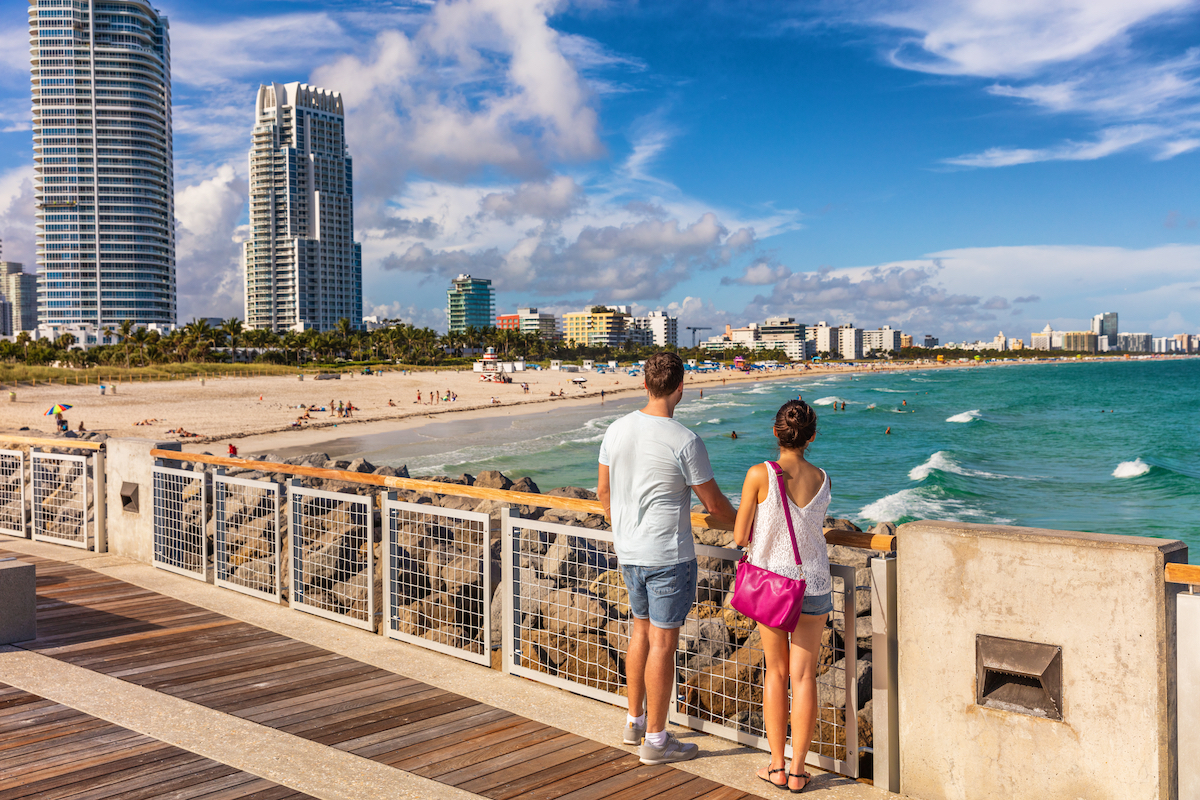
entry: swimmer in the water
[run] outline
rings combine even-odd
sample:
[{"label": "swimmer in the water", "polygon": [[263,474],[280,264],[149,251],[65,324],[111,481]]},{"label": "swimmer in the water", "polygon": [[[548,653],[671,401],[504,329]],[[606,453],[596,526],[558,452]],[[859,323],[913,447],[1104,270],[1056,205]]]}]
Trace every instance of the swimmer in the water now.
[{"label": "swimmer in the water", "polygon": [[902,400],[902,405],[906,406],[907,405],[907,401],[906,400]]},{"label": "swimmer in the water", "polygon": [[885,434],[886,434],[890,435],[891,431],[890,426],[886,428]]},{"label": "swimmer in the water", "polygon": [[735,430],[731,432],[731,436],[730,438],[735,440],[739,437],[738,436]]},{"label": "swimmer in the water", "polygon": [[845,401],[842,401],[840,410],[845,410]]}]

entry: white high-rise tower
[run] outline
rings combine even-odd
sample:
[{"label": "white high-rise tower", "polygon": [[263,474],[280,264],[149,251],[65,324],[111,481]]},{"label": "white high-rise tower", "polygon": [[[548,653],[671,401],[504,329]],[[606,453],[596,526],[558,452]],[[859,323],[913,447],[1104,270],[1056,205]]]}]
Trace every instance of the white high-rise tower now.
[{"label": "white high-rise tower", "polygon": [[114,327],[129,318],[139,325],[176,323],[176,296],[170,60],[168,20],[143,0],[31,0],[29,8],[37,232],[38,320],[42,323],[86,323]]},{"label": "white high-rise tower", "polygon": [[299,83],[261,85],[257,97],[257,114],[249,160],[250,184],[250,235],[244,246],[246,325],[251,328],[275,330],[334,329],[341,318],[347,318],[354,329],[362,329],[361,247],[353,241],[352,162],[345,143],[342,95]]}]

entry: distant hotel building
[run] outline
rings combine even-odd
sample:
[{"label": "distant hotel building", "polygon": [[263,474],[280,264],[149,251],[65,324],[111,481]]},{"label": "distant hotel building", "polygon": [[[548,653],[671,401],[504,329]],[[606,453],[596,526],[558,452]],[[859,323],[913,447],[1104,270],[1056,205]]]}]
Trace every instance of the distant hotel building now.
[{"label": "distant hotel building", "polygon": [[128,319],[139,325],[176,323],[176,297],[170,48],[167,19],[142,0],[115,0],[98,4],[79,0],[31,0],[29,9],[37,240],[38,322],[56,325],[90,323],[100,327],[115,326]]},{"label": "distant hotel building", "polygon": [[0,335],[11,335],[26,331],[33,331],[37,326],[37,275],[23,272],[23,265],[16,262],[0,262],[0,293],[8,307],[6,316],[0,317]]},{"label": "distant hotel building", "polygon": [[678,347],[678,318],[669,316],[665,311],[650,311],[646,316],[634,317],[630,320],[630,334],[637,344],[646,346],[665,347]]},{"label": "distant hotel building", "polygon": [[448,331],[454,333],[465,331],[468,327],[481,328],[492,327],[495,302],[491,279],[474,278],[467,274],[461,274],[452,281],[452,286],[448,291]]},{"label": "distant hotel building", "polygon": [[537,308],[520,308],[516,314],[498,315],[496,319],[496,327],[501,330],[517,330],[524,334],[536,334],[545,340],[553,340],[558,338],[558,331],[557,320],[554,314],[550,313],[539,312]]},{"label": "distant hotel building", "polygon": [[245,312],[247,328],[277,331],[315,329],[321,331],[333,330],[342,318],[348,319],[354,329],[362,329],[361,246],[354,242],[352,162],[345,141],[343,100],[340,94],[299,83],[260,85],[256,101],[256,119],[249,156],[250,184],[250,238],[242,245],[245,268]]},{"label": "distant hotel building", "polygon": [[595,306],[587,311],[563,314],[563,338],[569,346],[616,347],[623,345],[627,337],[627,324],[632,315],[629,306]]}]

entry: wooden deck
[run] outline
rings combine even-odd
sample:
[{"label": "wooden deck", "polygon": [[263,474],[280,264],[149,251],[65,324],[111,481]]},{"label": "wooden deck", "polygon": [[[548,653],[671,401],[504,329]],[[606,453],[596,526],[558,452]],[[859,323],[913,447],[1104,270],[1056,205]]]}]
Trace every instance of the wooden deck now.
[{"label": "wooden deck", "polygon": [[[496,800],[527,798],[534,800],[638,800],[662,795],[677,800],[738,800],[752,796],[668,766],[645,767],[631,754],[429,685],[69,564],[22,555],[20,559],[37,563],[39,639],[21,647],[66,662]],[[54,758],[49,749],[37,758]]]},{"label": "wooden deck", "polygon": [[303,800],[307,795],[117,726],[21,690],[0,683],[0,800],[34,799],[39,800],[135,800],[167,797],[212,800],[252,799],[257,800]]}]

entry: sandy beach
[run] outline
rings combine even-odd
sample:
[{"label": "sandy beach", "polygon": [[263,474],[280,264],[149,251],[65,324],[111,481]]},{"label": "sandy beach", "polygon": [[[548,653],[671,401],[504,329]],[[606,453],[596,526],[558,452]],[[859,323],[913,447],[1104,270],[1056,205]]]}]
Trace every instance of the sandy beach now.
[{"label": "sandy beach", "polygon": [[[363,436],[425,424],[431,421],[522,415],[552,407],[599,403],[602,389],[606,397],[644,391],[641,376],[547,371],[515,373],[511,385],[483,381],[475,372],[450,370],[417,372],[396,370],[374,375],[342,373],[340,380],[314,380],[314,375],[215,378],[119,384],[102,396],[97,386],[47,385],[15,387],[16,402],[8,402],[7,389],[0,397],[0,432],[15,433],[52,432],[54,420],[44,414],[55,403],[72,406],[65,416],[74,431],[82,420],[87,429],[113,436],[179,440],[190,450],[222,448],[231,441],[245,452],[304,446],[347,436]],[[819,366],[808,372],[800,367],[746,374],[731,370],[688,375],[686,390],[700,392],[707,386],[888,369],[931,369],[932,365],[879,365],[872,367]],[[354,404],[350,418],[339,418],[329,411],[340,402]],[[429,402],[431,392],[440,397],[453,392],[456,402]],[[588,379],[582,388],[571,381],[582,376]],[[199,436],[186,437],[176,433],[181,429]],[[551,393],[565,392],[564,398],[551,398]]]}]

